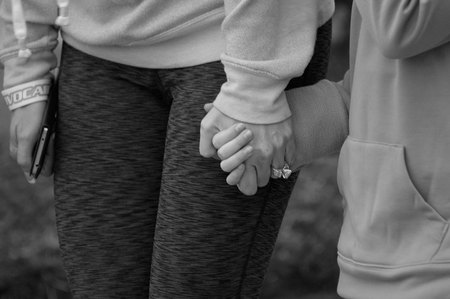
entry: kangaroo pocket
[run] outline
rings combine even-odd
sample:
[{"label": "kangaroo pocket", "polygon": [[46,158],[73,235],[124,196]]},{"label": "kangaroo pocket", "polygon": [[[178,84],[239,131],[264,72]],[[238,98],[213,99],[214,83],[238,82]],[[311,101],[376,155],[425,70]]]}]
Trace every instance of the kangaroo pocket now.
[{"label": "kangaroo pocket", "polygon": [[405,162],[404,147],[401,146],[367,142],[348,137],[342,148],[339,160],[338,171],[338,183],[344,202],[344,220],[338,247],[340,255],[356,262],[378,265],[393,266],[409,265],[430,261],[439,249],[447,229],[447,223],[421,196],[410,179]]}]

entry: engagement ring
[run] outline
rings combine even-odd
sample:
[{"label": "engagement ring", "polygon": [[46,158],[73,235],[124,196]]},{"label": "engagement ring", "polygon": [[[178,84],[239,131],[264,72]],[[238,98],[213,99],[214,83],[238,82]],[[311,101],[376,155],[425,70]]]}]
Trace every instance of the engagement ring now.
[{"label": "engagement ring", "polygon": [[275,179],[281,178],[288,179],[289,177],[292,173],[292,171],[287,163],[286,162],[282,169],[272,168],[272,172],[271,177]]}]

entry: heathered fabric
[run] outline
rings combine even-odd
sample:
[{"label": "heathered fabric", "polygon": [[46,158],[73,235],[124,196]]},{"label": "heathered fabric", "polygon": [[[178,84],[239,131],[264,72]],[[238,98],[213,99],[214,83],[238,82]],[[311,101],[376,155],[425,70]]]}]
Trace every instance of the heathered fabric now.
[{"label": "heathered fabric", "polygon": [[[218,161],[201,157],[198,152],[200,120],[204,117],[203,104],[213,101],[225,79],[222,63],[217,62],[186,68],[163,70],[144,69],[118,64],[87,55],[64,44],[60,81],[59,120],[57,130],[55,176],[55,194],[58,232],[64,264],[75,299],[82,298],[176,298],[257,298],[287,203],[297,176],[293,175],[287,180],[272,180],[254,196],[243,196],[237,188],[225,184],[226,173],[221,172]],[[322,74],[327,63],[324,59],[317,74]],[[323,50],[328,52],[329,42]]]}]

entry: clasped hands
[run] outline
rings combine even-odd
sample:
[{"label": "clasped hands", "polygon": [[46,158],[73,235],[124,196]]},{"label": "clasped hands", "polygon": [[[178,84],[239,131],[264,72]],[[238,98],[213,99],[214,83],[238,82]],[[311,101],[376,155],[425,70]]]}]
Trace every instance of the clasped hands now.
[{"label": "clasped hands", "polygon": [[201,122],[200,139],[200,154],[205,157],[214,157],[221,160],[220,166],[222,170],[229,173],[226,180],[229,185],[236,185],[243,194],[248,195],[253,195],[257,192],[258,188],[267,185],[272,174],[272,169],[283,169],[287,163],[289,165],[294,165],[295,143],[292,137],[292,123],[290,118],[278,123],[272,124],[251,124],[238,122],[222,113],[211,104],[206,104],[205,107],[207,114]]}]

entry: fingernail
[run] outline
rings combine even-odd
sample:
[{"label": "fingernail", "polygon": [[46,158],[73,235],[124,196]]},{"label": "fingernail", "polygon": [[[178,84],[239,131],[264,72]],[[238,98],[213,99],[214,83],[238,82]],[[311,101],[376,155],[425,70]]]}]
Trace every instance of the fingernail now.
[{"label": "fingernail", "polygon": [[251,137],[252,133],[251,131],[247,129],[247,130],[244,131],[244,137],[248,138]]},{"label": "fingernail", "polygon": [[26,180],[27,180],[29,184],[34,184],[36,183],[36,179],[32,177],[27,173],[26,172],[24,173]]},{"label": "fingernail", "polygon": [[246,154],[248,154],[252,152],[253,151],[253,147],[251,146],[246,146],[246,148],[244,150]]},{"label": "fingernail", "polygon": [[236,126],[236,131],[240,132],[241,131],[245,128],[244,124],[240,123],[239,122]]}]

